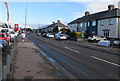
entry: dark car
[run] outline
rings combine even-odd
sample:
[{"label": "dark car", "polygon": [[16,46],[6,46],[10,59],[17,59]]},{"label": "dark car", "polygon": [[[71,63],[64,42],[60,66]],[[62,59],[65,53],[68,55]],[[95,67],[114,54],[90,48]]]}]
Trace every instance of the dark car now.
[{"label": "dark car", "polygon": [[46,36],[47,34],[48,33],[43,33],[43,35],[41,36],[46,37],[48,36]]},{"label": "dark car", "polygon": [[5,52],[3,51],[8,50],[6,49],[8,46],[8,42],[5,41],[0,39],[0,47],[2,50],[0,51]]}]

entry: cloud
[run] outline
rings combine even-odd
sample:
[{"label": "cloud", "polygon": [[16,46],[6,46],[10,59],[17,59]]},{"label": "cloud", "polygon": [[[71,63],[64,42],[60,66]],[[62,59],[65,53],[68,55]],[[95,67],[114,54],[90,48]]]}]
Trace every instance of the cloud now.
[{"label": "cloud", "polygon": [[[74,12],[74,14],[72,18],[75,19],[79,18],[83,16],[84,16],[85,12],[87,11],[91,12],[89,13],[91,14],[99,12],[104,11],[108,9],[108,5],[112,4],[115,5],[116,8],[118,8],[118,2],[119,0],[114,1],[116,0],[99,0],[95,1],[97,0],[91,0],[95,2],[89,2],[83,3],[85,8],[85,10],[80,12]],[[75,1],[81,1],[79,0],[72,0]],[[85,0],[88,1],[90,0]],[[81,3],[80,2],[80,4],[81,4]]]},{"label": "cloud", "polygon": [[3,0],[1,1],[10,2],[118,2],[120,0]]},{"label": "cloud", "polygon": [[84,16],[84,12],[75,12],[72,18],[75,19],[79,18],[80,17]]},{"label": "cloud", "polygon": [[68,1],[75,2],[118,2],[120,0],[70,0]]},{"label": "cloud", "polygon": [[112,4],[116,6],[114,7],[118,7],[118,3],[116,2],[94,2],[92,3],[93,2],[89,3],[86,5],[86,11],[89,11],[90,13],[94,13],[107,10],[108,9],[108,5]]},{"label": "cloud", "polygon": [[60,18],[57,18],[57,20],[63,21],[65,19]]}]

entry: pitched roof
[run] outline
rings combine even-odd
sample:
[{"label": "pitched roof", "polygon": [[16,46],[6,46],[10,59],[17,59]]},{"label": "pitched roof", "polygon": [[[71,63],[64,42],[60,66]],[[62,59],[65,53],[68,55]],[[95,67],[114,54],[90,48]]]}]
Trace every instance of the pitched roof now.
[{"label": "pitched roof", "polygon": [[77,23],[90,21],[102,19],[116,17],[120,17],[120,9],[116,8],[112,10],[108,10],[96,13],[89,15],[84,16],[73,21],[69,23],[68,24],[68,25],[71,24]]},{"label": "pitched roof", "polygon": [[52,24],[47,27],[47,28],[54,27],[68,27],[60,22],[58,22],[53,24]]},{"label": "pitched roof", "polygon": [[55,26],[61,27],[65,27],[67,26],[61,23],[57,23],[53,26],[57,27]]}]

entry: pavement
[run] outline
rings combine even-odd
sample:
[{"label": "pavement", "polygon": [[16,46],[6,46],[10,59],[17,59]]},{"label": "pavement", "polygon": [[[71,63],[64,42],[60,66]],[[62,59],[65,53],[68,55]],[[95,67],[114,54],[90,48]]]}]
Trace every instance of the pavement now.
[{"label": "pavement", "polygon": [[[117,46],[108,46],[108,47],[107,46],[99,46],[98,43],[90,43],[91,42],[85,41],[85,42],[82,42],[82,44],[80,44],[80,46],[85,47],[85,48],[89,48],[94,50],[103,51],[103,52],[111,53],[116,55],[120,55],[120,48],[117,47]],[[78,42],[78,43],[80,43]],[[78,45],[79,45],[79,44]]]},{"label": "pavement", "polygon": [[26,37],[25,42],[22,42],[20,38],[20,36],[18,36],[17,43],[17,53],[15,55],[14,65],[13,69],[14,69],[13,73],[14,71],[13,75],[13,79],[65,79],[65,75],[61,73],[61,72],[57,70],[52,66],[50,62],[49,62],[39,53],[40,49],[35,45],[30,42]]}]

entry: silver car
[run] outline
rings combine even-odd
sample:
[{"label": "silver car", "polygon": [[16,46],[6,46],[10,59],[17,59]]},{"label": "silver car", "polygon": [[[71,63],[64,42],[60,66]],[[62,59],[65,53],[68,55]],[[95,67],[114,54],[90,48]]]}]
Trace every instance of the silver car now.
[{"label": "silver car", "polygon": [[101,40],[106,40],[107,38],[102,36],[92,35],[88,37],[88,41],[91,42],[97,42]]}]

